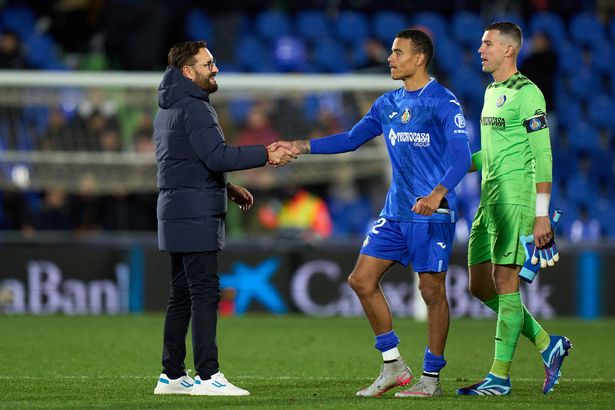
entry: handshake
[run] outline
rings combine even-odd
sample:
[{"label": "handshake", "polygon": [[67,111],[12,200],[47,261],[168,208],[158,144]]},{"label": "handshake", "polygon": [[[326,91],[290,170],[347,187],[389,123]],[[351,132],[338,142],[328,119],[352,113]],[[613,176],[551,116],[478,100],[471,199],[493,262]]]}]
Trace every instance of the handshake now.
[{"label": "handshake", "polygon": [[[554,266],[559,259],[559,253],[553,238],[546,245],[541,248],[537,248],[534,239],[534,235],[530,235],[526,236],[522,235],[520,241],[524,247],[526,256],[525,262],[519,274],[521,279],[528,283],[532,283],[540,268],[545,268],[548,266]],[[558,222],[562,214],[561,209],[556,209],[552,219],[552,225],[553,235]]]},{"label": "handshake", "polygon": [[[277,141],[266,147],[267,151],[267,162],[275,167],[283,166],[289,163],[293,160],[297,158],[300,153],[309,153],[309,141],[304,140],[302,141]],[[301,147],[307,144],[307,150]]]}]

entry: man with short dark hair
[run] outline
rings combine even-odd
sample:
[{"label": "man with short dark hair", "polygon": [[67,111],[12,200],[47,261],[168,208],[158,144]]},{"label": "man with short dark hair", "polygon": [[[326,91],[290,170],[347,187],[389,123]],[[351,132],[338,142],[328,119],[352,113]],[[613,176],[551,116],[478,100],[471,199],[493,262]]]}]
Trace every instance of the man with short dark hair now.
[{"label": "man with short dark hair", "polygon": [[[162,365],[163,371],[154,390],[154,394],[177,394],[237,396],[249,395],[248,391],[232,385],[219,370],[216,338],[217,312],[220,299],[220,289],[218,273],[218,254],[224,245],[224,224],[227,208],[227,197],[245,211],[253,205],[253,197],[247,189],[228,182],[226,172],[259,167],[268,162],[276,166],[288,163],[294,154],[285,148],[269,149],[262,145],[236,147],[227,144],[208,96],[219,88],[215,76],[219,71],[214,58],[204,41],[191,41],[177,44],[171,48],[168,57],[168,67],[158,90],[158,102],[160,109],[154,121],[159,192],[157,209],[159,249],[169,253],[171,266],[170,294],[165,319]],[[185,339],[192,319],[192,341],[196,375],[194,381],[186,372],[184,361],[186,353]]]},{"label": "man with short dark hair", "polygon": [[445,365],[444,352],[449,325],[449,311],[445,290],[445,279],[452,247],[457,215],[454,188],[470,167],[470,153],[465,122],[459,102],[453,94],[428,75],[428,67],[434,53],[433,44],[423,31],[407,29],[399,32],[393,42],[388,62],[392,79],[403,81],[403,87],[385,94],[378,98],[369,111],[350,131],[311,140],[302,140],[278,144],[291,147],[296,154],[333,154],[355,150],[364,143],[382,134],[385,139],[392,166],[392,182],[383,209],[364,242],[355,267],[347,281],[358,296],[375,335],[375,347],[382,353],[383,363],[380,374],[370,386],[357,392],[358,397],[380,396],[392,388],[407,385],[413,378],[412,372],[402,358],[398,349],[399,339],[393,330],[391,313],[385,296],[379,284],[383,276],[396,262],[406,266],[411,263],[414,271],[418,272],[420,292],[427,305],[428,319],[428,342],[425,350],[421,380],[406,390],[396,393],[396,397],[430,397],[442,395],[438,374]]},{"label": "man with short dark hair", "polygon": [[[473,222],[469,240],[468,261],[470,280],[470,292],[498,314],[495,342],[495,357],[488,376],[480,382],[457,390],[461,395],[509,395],[511,390],[509,375],[513,357],[520,334],[526,336],[542,354],[545,369],[544,394],[552,390],[559,377],[560,366],[572,345],[566,337],[548,334],[523,305],[519,291],[519,274],[528,256],[521,239],[533,236],[535,246],[543,256],[553,244],[553,234],[549,217],[549,205],[552,181],[552,157],[544,96],[536,85],[517,70],[517,58],[523,42],[521,30],[518,25],[508,22],[497,22],[486,27],[478,53],[481,57],[483,71],[492,74],[494,81],[487,87],[481,118],[481,150],[473,156],[474,164],[472,169],[482,169],[481,201]],[[547,264],[552,265],[556,259],[552,255]]]}]

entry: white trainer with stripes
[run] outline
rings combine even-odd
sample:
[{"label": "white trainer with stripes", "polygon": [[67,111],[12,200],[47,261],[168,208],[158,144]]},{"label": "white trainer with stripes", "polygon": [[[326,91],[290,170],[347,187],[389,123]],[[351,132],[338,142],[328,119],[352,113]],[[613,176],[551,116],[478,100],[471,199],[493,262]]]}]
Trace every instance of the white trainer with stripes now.
[{"label": "white trainer with stripes", "polygon": [[218,372],[209,379],[207,380],[203,380],[197,375],[194,381],[194,386],[190,394],[193,395],[220,396],[246,396],[250,395],[249,391],[238,387],[229,382],[222,373]]},{"label": "white trainer with stripes", "polygon": [[156,386],[154,390],[154,394],[160,395],[165,394],[190,394],[194,385],[194,381],[191,377],[186,374],[178,378],[174,379],[169,378],[165,373],[161,373]]}]

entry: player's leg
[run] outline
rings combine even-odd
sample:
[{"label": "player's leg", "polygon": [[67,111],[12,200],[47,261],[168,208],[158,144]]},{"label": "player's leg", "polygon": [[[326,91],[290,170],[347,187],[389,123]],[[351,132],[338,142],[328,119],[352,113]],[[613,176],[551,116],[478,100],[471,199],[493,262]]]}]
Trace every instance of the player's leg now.
[{"label": "player's leg", "polygon": [[380,280],[396,260],[404,262],[407,258],[405,244],[398,228],[398,224],[389,222],[384,219],[379,219],[375,224],[365,240],[355,267],[348,279],[348,283],[357,295],[361,303],[375,335],[375,347],[382,353],[383,363],[380,374],[370,386],[357,392],[357,396],[379,396],[394,387],[408,384],[412,378],[412,373],[401,357],[398,348],[399,340],[392,327],[392,316],[386,299],[380,286]]},{"label": "player's leg", "polygon": [[395,261],[376,258],[368,255],[360,254],[357,261],[354,269],[348,278],[348,283],[360,300],[361,304],[375,335],[381,335],[386,334],[392,331],[392,316],[385,296],[380,286],[380,280]]},{"label": "player's leg", "polygon": [[430,397],[442,395],[439,377],[440,371],[446,364],[444,357],[445,346],[449,328],[449,305],[446,297],[445,282],[454,234],[454,224],[432,224],[419,223],[410,225],[412,230],[408,236],[413,268],[419,272],[419,289],[427,307],[428,325],[428,345],[425,350],[423,366],[423,373],[419,381],[407,390],[397,393],[395,397]]},{"label": "player's leg", "polygon": [[[492,229],[500,234],[494,244],[493,258],[497,263],[504,264],[523,265],[525,257],[525,252],[521,243],[518,239],[521,235],[528,235],[532,233],[535,218],[533,208],[521,206],[508,206],[500,205],[493,208],[493,220],[499,225]],[[562,364],[564,359],[572,345],[568,339],[563,336],[549,335],[530,313],[522,303],[523,317],[523,325],[521,333],[533,343],[541,354],[545,371],[545,380],[543,386],[543,393],[548,393],[558,381]],[[488,306],[495,311],[499,311],[500,297],[495,294],[489,299],[489,291],[486,287],[485,282],[481,282],[481,286],[473,288],[475,278],[482,280],[486,274],[486,269],[477,274],[471,267],[470,288],[480,295],[479,298]]]},{"label": "player's leg", "polygon": [[185,339],[187,334],[191,313],[191,303],[188,285],[182,261],[182,254],[169,253],[171,269],[170,294],[166,311],[163,335],[163,352],[162,359],[163,369],[153,394],[189,394],[192,389],[193,381],[186,373],[184,361],[186,354]]},{"label": "player's leg", "polygon": [[396,386],[408,385],[412,378],[412,373],[401,357],[398,349],[399,339],[393,330],[391,313],[388,304],[379,284],[381,278],[394,263],[393,261],[385,260],[361,254],[353,271],[349,277],[348,282],[359,298],[367,317],[374,332],[376,341],[375,346],[382,354],[383,362],[379,376],[369,387],[359,390],[356,395],[366,397],[379,396]]},{"label": "player's leg", "polygon": [[483,381],[457,390],[457,394],[470,395],[504,395],[510,393],[510,383],[508,375],[515,347],[522,327],[523,315],[518,287],[517,267],[513,265],[499,265],[497,257],[502,251],[500,247],[496,247],[498,237],[501,233],[494,222],[494,215],[492,207],[481,207],[474,221],[470,237],[468,261],[470,268],[470,291],[482,300],[490,298],[492,291],[497,295],[498,305],[498,320],[496,328],[496,353],[491,371]]}]

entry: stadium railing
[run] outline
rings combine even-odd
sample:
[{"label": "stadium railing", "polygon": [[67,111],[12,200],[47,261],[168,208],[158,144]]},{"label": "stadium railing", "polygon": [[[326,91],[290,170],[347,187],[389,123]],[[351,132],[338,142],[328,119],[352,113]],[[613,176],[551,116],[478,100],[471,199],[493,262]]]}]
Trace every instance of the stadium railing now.
[{"label": "stadium railing", "polygon": [[[155,149],[152,143],[152,121],[157,109],[156,92],[163,73],[139,72],[70,72],[0,71],[0,189],[15,187],[26,190],[62,189],[68,192],[88,192],[98,194],[113,192],[155,192]],[[377,96],[399,86],[387,76],[359,75],[254,75],[221,73],[218,78],[220,89],[212,98],[228,143],[234,144],[246,125],[250,110],[257,106],[263,108],[270,117],[275,131],[283,140],[324,135],[329,131],[321,119],[322,112],[328,113],[342,130],[347,129],[367,111]],[[389,171],[384,142],[379,138],[356,152],[333,156],[308,156],[281,171],[266,167],[247,174],[241,182],[248,186],[265,183],[270,188],[294,184],[326,183],[332,181],[340,164],[348,164],[355,179],[386,175]]]}]

